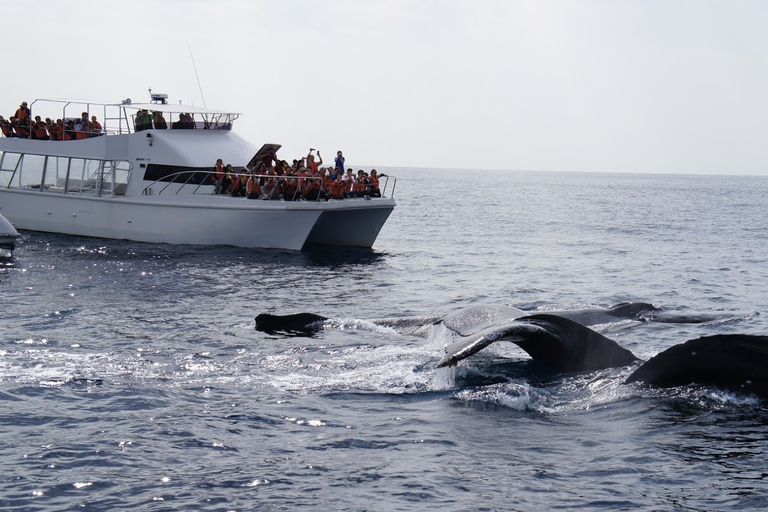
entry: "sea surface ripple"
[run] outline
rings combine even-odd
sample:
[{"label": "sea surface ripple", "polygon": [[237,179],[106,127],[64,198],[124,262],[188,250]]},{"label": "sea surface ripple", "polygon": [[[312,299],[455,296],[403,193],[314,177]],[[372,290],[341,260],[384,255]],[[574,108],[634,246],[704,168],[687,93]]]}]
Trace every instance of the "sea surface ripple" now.
[{"label": "sea surface ripple", "polygon": [[[398,176],[397,207],[372,250],[257,251],[217,247],[179,247],[23,232],[13,259],[0,259],[0,509],[9,511],[110,510],[178,511],[379,510],[762,510],[768,508],[768,409],[758,399],[698,385],[662,390],[622,384],[632,367],[565,375],[547,372],[516,348],[499,343],[451,368],[436,369],[450,335],[436,327],[428,337],[409,336],[373,323],[371,319],[443,315],[474,304],[505,304],[533,311],[605,307],[626,301],[650,302],[671,312],[718,314],[723,319],[697,324],[620,322],[596,328],[645,359],[686,339],[717,333],[768,334],[768,250],[768,178],[517,172],[400,168],[383,170]],[[293,313],[307,311],[333,318],[311,338],[268,335],[253,329],[256,313]]]}]

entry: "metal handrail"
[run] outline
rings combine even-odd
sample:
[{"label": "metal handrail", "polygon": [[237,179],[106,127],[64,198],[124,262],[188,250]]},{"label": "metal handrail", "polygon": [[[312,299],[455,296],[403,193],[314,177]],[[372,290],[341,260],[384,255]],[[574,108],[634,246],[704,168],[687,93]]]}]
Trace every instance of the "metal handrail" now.
[{"label": "metal handrail", "polygon": [[[180,185],[174,194],[182,193],[182,189],[188,185],[197,185],[191,193],[193,196],[204,186],[213,186],[214,190],[207,194],[212,195],[216,195],[217,185],[216,187],[215,171],[191,170],[186,170],[169,174],[160,179],[154,181],[142,190],[142,195],[150,195],[152,192],[152,187],[161,183],[166,183],[156,194],[161,195],[170,185],[175,184]],[[275,190],[277,190],[279,184],[287,180],[310,180],[318,182],[322,191],[323,177],[287,175],[253,174],[247,173],[226,173],[231,178],[251,177],[261,179],[261,178],[278,180],[267,199],[272,199]],[[392,178],[392,187],[389,197],[394,197],[394,193],[396,182],[396,177],[387,175],[380,176],[384,178],[384,187],[380,187],[382,197],[386,197],[386,192],[389,185],[390,178]],[[191,180],[200,174],[204,172],[205,176],[200,183],[190,183]],[[297,186],[297,190],[292,199],[295,200],[296,196],[302,190]],[[318,195],[317,202],[322,199]]]}]

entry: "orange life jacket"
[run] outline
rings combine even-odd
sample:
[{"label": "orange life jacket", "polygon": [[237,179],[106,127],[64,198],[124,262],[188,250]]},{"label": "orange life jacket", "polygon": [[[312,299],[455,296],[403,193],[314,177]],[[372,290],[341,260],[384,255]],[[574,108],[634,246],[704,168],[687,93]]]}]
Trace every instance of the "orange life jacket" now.
[{"label": "orange life jacket", "polygon": [[337,198],[344,198],[344,191],[347,190],[348,185],[346,181],[341,180],[337,180],[332,183],[330,188],[332,197]]},{"label": "orange life jacket", "polygon": [[41,122],[41,123],[37,124],[34,130],[35,132],[35,136],[39,139],[44,139],[48,138],[48,132],[45,124]]},{"label": "orange life jacket", "polygon": [[30,110],[28,108],[20,107],[19,107],[15,113],[15,116],[20,122],[29,119]]},{"label": "orange life jacket", "polygon": [[5,124],[5,123],[1,125],[0,126],[1,131],[2,129],[2,134],[7,137],[12,137],[12,130],[10,124]]}]

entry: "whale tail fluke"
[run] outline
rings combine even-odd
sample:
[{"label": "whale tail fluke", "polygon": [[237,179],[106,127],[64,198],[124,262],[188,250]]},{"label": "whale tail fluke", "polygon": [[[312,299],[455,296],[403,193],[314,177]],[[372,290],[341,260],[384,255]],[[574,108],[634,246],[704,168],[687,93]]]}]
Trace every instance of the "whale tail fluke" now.
[{"label": "whale tail fluke", "polygon": [[452,366],[497,341],[509,341],[516,344],[525,351],[535,360],[545,363],[557,371],[568,372],[593,371],[613,367],[626,366],[638,360],[634,354],[606,337],[572,320],[560,316],[545,314],[538,314],[519,318],[505,324],[494,326],[454,343],[447,348],[445,357],[438,363],[438,367]]}]

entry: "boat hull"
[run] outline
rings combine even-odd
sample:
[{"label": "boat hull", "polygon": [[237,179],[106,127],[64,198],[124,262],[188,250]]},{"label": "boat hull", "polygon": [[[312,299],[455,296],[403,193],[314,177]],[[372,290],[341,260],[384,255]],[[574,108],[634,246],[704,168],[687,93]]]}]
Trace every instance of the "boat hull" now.
[{"label": "boat hull", "polygon": [[0,189],[0,210],[18,229],[143,242],[197,245],[225,245],[250,248],[271,248],[301,250],[306,243],[364,247],[371,247],[384,223],[394,207],[394,200],[384,198],[380,208],[370,208],[370,201],[352,200],[347,202],[269,201],[211,196],[194,196],[194,203],[189,196],[87,197],[12,189]]},{"label": "boat hull", "polygon": [[[363,209],[356,209],[355,205],[324,211],[316,222],[306,241],[307,244],[355,247],[371,247],[375,241],[381,229],[394,208],[395,204],[394,200],[388,199],[376,199],[377,207],[367,207]],[[360,200],[345,200],[349,203]]]}]

